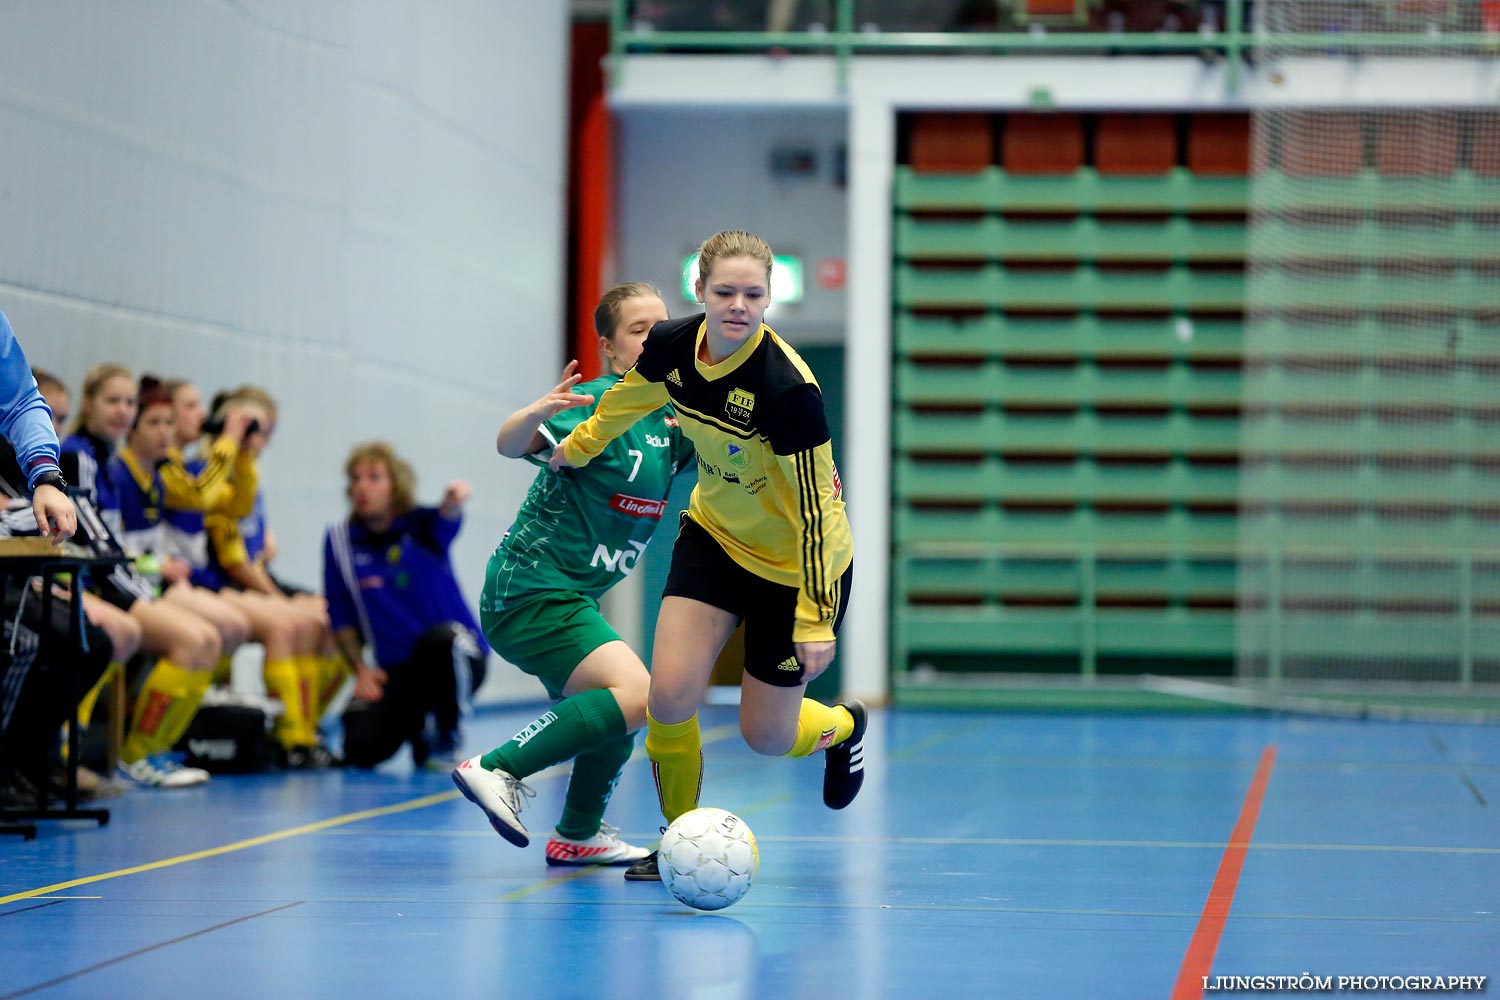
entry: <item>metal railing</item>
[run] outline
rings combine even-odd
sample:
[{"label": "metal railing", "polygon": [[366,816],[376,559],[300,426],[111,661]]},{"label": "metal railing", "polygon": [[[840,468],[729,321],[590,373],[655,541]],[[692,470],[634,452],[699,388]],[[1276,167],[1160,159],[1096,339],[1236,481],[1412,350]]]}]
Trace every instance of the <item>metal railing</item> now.
[{"label": "metal railing", "polygon": [[[1300,31],[1294,26],[1278,26],[1272,36],[1246,20],[1250,0],[1224,0],[1222,28],[1206,20],[1198,29],[1176,32],[1074,30],[1075,24],[1048,27],[1034,20],[1012,31],[881,31],[857,25],[857,0],[832,0],[833,26],[813,25],[804,30],[697,30],[663,29],[632,17],[635,0],[612,0],[610,81],[618,81],[624,57],[632,53],[789,53],[831,55],[836,61],[839,90],[846,88],[850,61],[856,55],[893,54],[1197,54],[1224,59],[1231,93],[1237,88],[1242,63],[1259,49],[1368,54],[1400,50],[1440,53],[1466,50],[1500,56],[1500,25],[1486,23],[1479,32],[1467,17],[1408,24],[1392,21],[1390,31],[1371,30],[1368,22],[1352,19],[1348,25],[1327,25],[1320,31]],[[1471,5],[1462,0],[1450,0],[1461,9]]]}]

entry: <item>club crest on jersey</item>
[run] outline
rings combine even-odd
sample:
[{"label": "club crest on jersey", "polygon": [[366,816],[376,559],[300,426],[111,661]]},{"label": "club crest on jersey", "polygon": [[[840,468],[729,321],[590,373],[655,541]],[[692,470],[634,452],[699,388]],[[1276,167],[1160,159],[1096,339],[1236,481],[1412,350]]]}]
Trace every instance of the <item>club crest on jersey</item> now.
[{"label": "club crest on jersey", "polygon": [[750,465],[750,454],[737,444],[729,443],[726,446],[726,458],[728,463],[736,469],[744,470]]},{"label": "club crest on jersey", "polygon": [[731,389],[728,395],[725,408],[726,413],[731,420],[741,424],[748,424],[751,418],[755,401],[755,394],[739,389]]}]

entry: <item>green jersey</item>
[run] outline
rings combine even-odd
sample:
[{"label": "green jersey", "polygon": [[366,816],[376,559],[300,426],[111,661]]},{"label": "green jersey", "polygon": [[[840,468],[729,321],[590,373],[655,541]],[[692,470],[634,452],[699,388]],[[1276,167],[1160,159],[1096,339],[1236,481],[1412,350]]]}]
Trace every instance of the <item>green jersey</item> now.
[{"label": "green jersey", "polygon": [[[480,609],[497,612],[541,592],[568,591],[596,598],[631,572],[664,513],[673,475],[695,463],[694,448],[681,432],[672,406],[665,405],[639,420],[584,468],[553,472],[546,465],[547,451],[526,457],[540,468],[513,524],[488,562]],[[539,434],[553,447],[592,414],[599,398],[621,377],[609,374],[575,387],[574,393],[594,395],[595,403],[558,412],[539,427]]]}]

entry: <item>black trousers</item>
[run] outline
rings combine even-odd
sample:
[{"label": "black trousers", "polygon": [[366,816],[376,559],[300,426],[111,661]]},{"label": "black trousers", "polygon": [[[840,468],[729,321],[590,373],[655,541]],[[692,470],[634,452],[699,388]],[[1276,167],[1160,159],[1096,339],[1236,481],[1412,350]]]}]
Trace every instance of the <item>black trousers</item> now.
[{"label": "black trousers", "polygon": [[41,594],[29,586],[7,588],[1,613],[0,643],[0,772],[22,773],[35,780],[47,776],[63,722],[70,718],[77,701],[99,680],[113,656],[113,646],[105,630],[84,622],[86,651],[79,657],[70,637],[66,600],[53,594],[50,621],[43,622]]},{"label": "black trousers", "polygon": [[425,733],[431,716],[437,743],[456,738],[462,710],[483,680],[486,666],[474,636],[466,627],[452,622],[432,627],[419,638],[408,660],[394,665],[382,665],[388,676],[380,701],[353,700],[342,717],[344,732],[344,760],[353,767],[372,767],[392,757],[406,743],[410,742],[419,765],[433,748]]}]

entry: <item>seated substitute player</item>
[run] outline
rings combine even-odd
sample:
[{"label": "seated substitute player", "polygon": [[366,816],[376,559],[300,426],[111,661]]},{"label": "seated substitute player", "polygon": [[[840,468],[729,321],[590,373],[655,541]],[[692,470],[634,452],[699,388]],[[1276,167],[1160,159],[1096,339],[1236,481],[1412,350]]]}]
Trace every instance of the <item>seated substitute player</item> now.
[{"label": "seated substitute player", "polygon": [[[836,810],[849,805],[862,785],[866,709],[856,699],[830,707],[805,697],[806,685],[831,663],[852,579],[852,543],[818,382],[797,353],[761,321],[768,303],[772,253],[763,239],[743,231],[725,231],[701,245],[696,290],[706,312],[656,326],[634,368],[601,398],[594,413],[552,451],[551,468],[586,467],[611,440],[670,400],[698,454],[699,479],[682,520],[658,617],[648,705],[646,748],[653,763],[661,808],[668,822],[698,805],[703,768],[698,712],[720,649],[741,620],[745,622],[745,665],[740,712],[740,732],[758,754],[803,757],[825,750],[824,802]],[[655,852],[626,871],[627,879],[659,879]]]},{"label": "seated substitute player", "polygon": [[[137,785],[162,788],[184,787],[209,780],[208,771],[181,765],[170,750],[186,730],[212,678],[212,670],[224,647],[219,628],[186,608],[155,598],[155,588],[129,564],[115,566],[106,576],[91,575],[90,585],[103,599],[128,614],[140,627],[140,650],[158,657],[142,678],[120,754],[120,774]],[[130,431],[137,413],[137,384],[132,372],[116,364],[100,364],[89,370],[83,381],[72,435],[61,443],[65,474],[92,495],[79,500],[79,533],[90,550],[103,557],[121,554],[123,465],[114,458],[118,441]]]},{"label": "seated substitute player", "polygon": [[523,796],[532,794],[521,779],[562,761],[574,760],[563,812],[545,852],[548,865],[618,865],[641,861],[649,851],[620,841],[617,830],[603,823],[603,814],[645,718],[649,675],[643,663],[601,615],[597,598],[630,573],[662,517],[673,475],[692,463],[693,453],[669,404],[660,407],[610,444],[586,469],[560,473],[547,469],[544,454],[592,411],[593,403],[634,364],[652,326],[669,317],[659,290],[648,284],[626,283],[607,291],[595,310],[594,324],[609,372],[580,386],[575,361],[564,367],[561,381],[547,394],[508,417],[497,435],[497,451],[509,457],[523,457],[541,466],[516,519],[489,562],[480,608],[485,635],[498,654],[541,681],[557,704],[492,752],[465,761],[452,774],[460,790],[483,810],[500,836],[521,847],[530,841],[519,816]]},{"label": "seated substitute player", "polygon": [[[461,528],[462,508],[471,493],[466,482],[449,482],[439,507],[419,507],[415,500],[415,473],[388,443],[376,441],[355,446],[345,464],[351,510],[349,519],[329,528],[324,541],[324,585],[335,641],[356,675],[353,697],[343,716],[345,763],[357,767],[375,767],[410,742],[416,766],[448,770],[459,764],[460,722],[473,691],[483,682],[487,650],[449,561],[449,549]],[[362,652],[368,642],[376,662],[367,662]]]},{"label": "seated substitute player", "polygon": [[161,600],[185,608],[213,625],[219,632],[225,657],[252,636],[252,626],[245,614],[191,581],[191,566],[185,561],[165,554],[165,504],[213,506],[232,488],[226,474],[218,475],[204,488],[177,470],[166,460],[171,441],[172,406],[159,379],[146,374],[140,378],[134,422],[114,460],[122,529],[120,540],[127,554],[137,559],[139,565],[156,566],[162,581]]},{"label": "seated substitute player", "polygon": [[[252,636],[264,649],[263,678],[268,691],[284,708],[275,721],[274,732],[285,764],[294,769],[327,767],[334,758],[318,741],[312,702],[319,687],[319,665],[314,657],[325,631],[321,622],[301,613],[284,594],[259,590],[261,576],[250,572],[246,552],[237,530],[241,518],[252,515],[260,495],[257,459],[269,436],[270,412],[257,402],[231,397],[217,407],[211,434],[205,434],[194,385],[183,381],[165,383],[174,417],[184,412],[196,437],[189,439],[187,450],[169,449],[166,469],[176,469],[182,479],[204,475],[208,456],[222,452],[226,436],[240,439],[233,490],[212,509],[191,502],[174,506],[170,495],[166,513],[167,537],[176,552],[192,566],[191,581],[248,618]],[[180,447],[183,434],[174,438]]]}]

